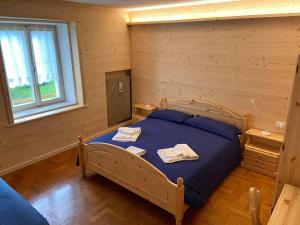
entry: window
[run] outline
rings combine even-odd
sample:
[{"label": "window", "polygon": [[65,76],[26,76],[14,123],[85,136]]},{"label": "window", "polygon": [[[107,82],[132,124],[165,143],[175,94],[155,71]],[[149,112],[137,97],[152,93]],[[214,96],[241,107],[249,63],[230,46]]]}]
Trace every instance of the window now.
[{"label": "window", "polygon": [[[54,110],[72,105],[82,104],[82,96],[81,79],[75,78],[75,74],[80,77],[80,72],[78,54],[77,39],[73,23],[73,33],[69,24],[63,23],[51,23],[31,22],[27,23],[23,22],[5,21],[0,24],[0,44],[5,75],[6,87],[8,88],[9,98],[12,113],[15,120],[48,111]],[[69,39],[73,36],[73,40]],[[75,66],[74,60],[77,62]]]}]

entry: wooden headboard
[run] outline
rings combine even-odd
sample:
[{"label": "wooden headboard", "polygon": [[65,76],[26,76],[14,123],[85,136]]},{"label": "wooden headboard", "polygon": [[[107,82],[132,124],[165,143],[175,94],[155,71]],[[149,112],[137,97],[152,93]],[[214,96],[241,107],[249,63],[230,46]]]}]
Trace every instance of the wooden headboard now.
[{"label": "wooden headboard", "polygon": [[195,115],[204,116],[238,127],[243,134],[246,130],[247,122],[247,117],[244,115],[239,115],[228,109],[222,106],[213,103],[197,100],[186,99],[176,100],[171,100],[164,98],[160,100],[160,107],[163,109],[172,109],[183,112]]}]

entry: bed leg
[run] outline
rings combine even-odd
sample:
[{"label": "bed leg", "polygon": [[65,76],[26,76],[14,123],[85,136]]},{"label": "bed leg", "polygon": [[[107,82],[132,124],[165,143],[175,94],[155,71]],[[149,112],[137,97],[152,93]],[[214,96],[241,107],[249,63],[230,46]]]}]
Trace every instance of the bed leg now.
[{"label": "bed leg", "polygon": [[176,225],[182,225],[182,223],[184,212],[184,182],[183,178],[179,177],[177,180],[177,191],[176,196],[176,213],[175,215]]},{"label": "bed leg", "polygon": [[82,177],[85,178],[86,178],[86,172],[84,162],[85,164],[84,160],[83,151],[83,139],[80,135],[79,138],[79,142],[78,149],[79,161],[81,168]]},{"label": "bed leg", "polygon": [[175,216],[176,224],[177,225],[182,225],[182,218],[180,219],[181,218],[176,218]]}]

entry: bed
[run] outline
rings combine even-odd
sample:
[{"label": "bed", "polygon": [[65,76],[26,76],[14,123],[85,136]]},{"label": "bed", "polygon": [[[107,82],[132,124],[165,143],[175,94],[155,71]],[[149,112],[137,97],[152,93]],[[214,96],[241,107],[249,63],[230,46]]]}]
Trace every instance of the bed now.
[{"label": "bed", "polygon": [[0,177],[0,224],[3,225],[31,225],[49,225],[46,219],[35,209],[22,197],[5,182]]},{"label": "bed", "polygon": [[[231,171],[239,165],[240,161],[240,137],[236,135],[236,137],[229,139],[212,132],[192,127],[186,124],[155,118],[148,118],[129,126],[142,128],[142,134],[135,143],[129,143],[115,142],[111,140],[117,131],[108,130],[104,135],[84,143],[80,137],[79,148],[79,153],[83,177],[87,168],[102,175],[137,194],[173,214],[175,217],[177,225],[181,224],[185,210],[190,206],[195,207],[200,207],[204,205],[210,195]],[[246,126],[246,117],[238,115],[220,106],[211,103],[194,100],[186,100],[168,101],[165,99],[161,101],[161,108],[166,109],[166,108],[195,115],[203,116],[227,123],[236,127],[243,132]],[[167,164],[163,163],[156,153],[158,149],[174,146],[179,143],[186,143],[199,155],[199,159],[195,161],[184,161],[171,164]],[[123,149],[131,145],[146,149],[147,153],[142,158],[133,154]]]}]

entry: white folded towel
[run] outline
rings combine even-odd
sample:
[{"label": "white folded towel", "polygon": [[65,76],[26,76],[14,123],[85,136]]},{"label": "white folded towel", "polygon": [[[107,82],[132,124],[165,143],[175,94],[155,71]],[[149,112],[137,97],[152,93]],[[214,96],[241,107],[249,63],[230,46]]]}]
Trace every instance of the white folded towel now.
[{"label": "white folded towel", "polygon": [[[112,140],[122,142],[135,142],[141,133],[141,128],[139,127],[135,128],[124,127],[123,126],[121,130],[119,127],[118,132],[112,139]],[[125,128],[127,129],[124,129]],[[126,132],[128,133],[125,133]]]},{"label": "white folded towel", "polygon": [[146,150],[133,146],[129,146],[129,147],[125,149],[128,150],[130,152],[139,156],[141,156],[145,154],[146,154]]},{"label": "white folded towel", "polygon": [[136,133],[141,133],[141,128],[139,127],[133,127],[135,128],[127,127],[119,127],[118,130],[118,132],[120,132],[124,134],[127,134],[132,135]]},{"label": "white folded towel", "polygon": [[172,148],[160,149],[157,152],[161,159],[166,163],[171,163],[179,161],[190,160],[195,160],[199,158],[199,156],[186,144],[178,144]]}]

